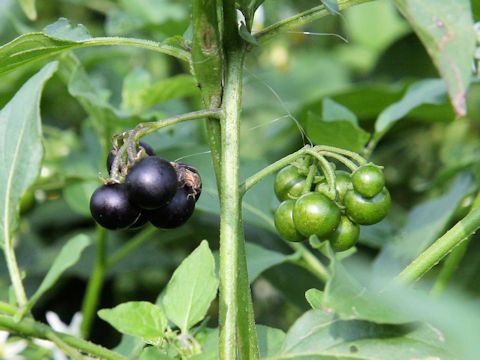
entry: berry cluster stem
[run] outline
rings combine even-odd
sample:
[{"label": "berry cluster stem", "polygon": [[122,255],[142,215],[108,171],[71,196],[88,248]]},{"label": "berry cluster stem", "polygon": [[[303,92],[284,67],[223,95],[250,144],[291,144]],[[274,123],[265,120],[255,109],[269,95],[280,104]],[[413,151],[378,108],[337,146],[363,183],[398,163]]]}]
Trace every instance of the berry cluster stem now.
[{"label": "berry cluster stem", "polygon": [[398,283],[405,284],[413,283],[419,279],[434,266],[437,264],[457,246],[467,239],[472,234],[480,228],[480,208],[477,208],[470,212],[466,217],[461,220],[442,236],[438,239],[403,270],[395,279]]}]

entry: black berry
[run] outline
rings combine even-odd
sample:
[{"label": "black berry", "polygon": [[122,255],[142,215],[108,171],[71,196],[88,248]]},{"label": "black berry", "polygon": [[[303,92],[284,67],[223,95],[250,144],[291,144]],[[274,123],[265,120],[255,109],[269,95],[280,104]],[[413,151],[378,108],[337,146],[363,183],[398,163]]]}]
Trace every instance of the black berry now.
[{"label": "black berry", "polygon": [[158,209],[152,210],[146,212],[150,222],[155,226],[160,228],[169,229],[178,227],[184,224],[192,215],[195,207],[195,199],[190,188],[184,186],[177,189],[175,195],[168,204]]},{"label": "black berry", "polygon": [[156,209],[168,203],[174,197],[177,187],[177,173],[171,164],[167,161],[156,156],[150,156],[142,160],[131,169],[128,174],[125,182],[128,194],[131,202],[144,209]]},{"label": "black berry", "polygon": [[140,210],[130,202],[127,193],[126,188],[124,184],[114,184],[112,185],[104,185],[98,188],[92,195],[90,201],[90,210],[93,217],[97,223],[106,228],[111,230],[124,229],[132,225],[138,218],[140,214]]}]

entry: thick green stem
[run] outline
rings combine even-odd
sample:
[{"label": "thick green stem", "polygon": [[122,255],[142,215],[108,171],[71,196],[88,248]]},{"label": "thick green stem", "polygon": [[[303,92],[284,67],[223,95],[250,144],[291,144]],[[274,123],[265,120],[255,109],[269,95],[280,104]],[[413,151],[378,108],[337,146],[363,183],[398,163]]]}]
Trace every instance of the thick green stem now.
[{"label": "thick green stem", "polygon": [[395,279],[398,283],[405,284],[413,283],[419,279],[434,266],[439,262],[458,245],[480,228],[480,208],[477,208],[468,214],[465,218],[461,220],[442,236],[438,239],[403,270]]},{"label": "thick green stem", "polygon": [[[219,25],[217,10],[217,4],[215,0],[194,0],[192,3],[192,30],[193,34],[192,51],[192,66],[202,94],[202,97],[205,107],[209,109],[220,107],[222,102],[223,60],[223,49],[220,36]],[[221,131],[219,122],[215,119],[207,117],[206,126],[208,140],[211,150],[213,163],[217,182],[218,185],[220,181],[221,166],[220,164],[221,150]]]},{"label": "thick green stem", "polygon": [[431,291],[431,295],[435,296],[439,296],[443,291],[458,268],[460,263],[464,256],[468,247],[469,242],[468,240],[463,242],[459,245],[450,253],[445,261],[443,266],[433,286]]},{"label": "thick green stem", "polygon": [[15,295],[16,300],[20,309],[24,308],[28,302],[25,290],[23,284],[21,275],[16,258],[14,247],[14,240],[8,232],[8,227],[5,227],[6,230],[4,236],[5,241],[4,244],[4,250],[6,261],[7,266],[10,278]]},{"label": "thick green stem", "polygon": [[[320,5],[283,20],[264,29],[254,34],[259,42],[263,42],[267,41],[281,33],[284,33],[300,27],[331,14],[324,5]],[[356,5],[371,1],[373,0],[338,0],[338,5],[340,11]]]},{"label": "thick green stem", "polygon": [[220,336],[219,353],[220,359],[229,360],[237,359],[237,355],[243,359],[258,359],[258,350],[247,270],[246,266],[245,247],[241,218],[241,196],[239,191],[239,145],[243,66],[245,54],[245,45],[239,36],[237,28],[237,14],[234,0],[224,0],[223,5],[223,46],[225,53],[225,76],[223,98],[224,117],[221,121],[221,143],[222,147],[221,158],[222,169],[220,180],[220,204],[221,210],[220,233]]},{"label": "thick green stem", "polygon": [[81,326],[81,333],[84,338],[88,338],[96,312],[103,285],[106,269],[107,241],[107,230],[97,225],[97,243],[95,261],[93,273],[89,280],[84,301],[82,305],[82,310],[83,318]]},{"label": "thick green stem", "polygon": [[111,360],[126,360],[125,357],[107,349],[82,339],[62,333],[53,331],[49,326],[29,319],[25,319],[21,321],[17,321],[13,318],[5,315],[0,315],[0,328],[7,331],[29,337],[42,339],[51,340],[53,334],[64,343],[71,347],[100,359]]},{"label": "thick green stem", "polygon": [[242,73],[244,54],[240,52],[231,54],[228,60],[224,99],[225,116],[221,124],[222,148],[221,162],[223,166],[220,185],[221,189],[220,198],[221,211],[220,234],[220,308],[220,359],[230,360],[237,359],[237,341],[239,341],[237,330],[237,322],[246,320],[240,318],[239,313],[246,304],[238,304],[238,292],[245,289],[239,289],[239,272],[241,247],[244,247],[243,239],[240,239],[241,198],[238,191],[239,185],[239,148],[240,110],[242,83]]}]

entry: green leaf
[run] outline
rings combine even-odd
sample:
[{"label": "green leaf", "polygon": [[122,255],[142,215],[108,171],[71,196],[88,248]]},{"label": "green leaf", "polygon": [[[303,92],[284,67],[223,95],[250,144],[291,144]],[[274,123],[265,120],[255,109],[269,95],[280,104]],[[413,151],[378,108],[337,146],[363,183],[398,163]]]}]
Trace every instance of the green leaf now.
[{"label": "green leaf", "polygon": [[328,145],[335,146],[357,152],[361,152],[368,141],[370,137],[368,133],[348,120],[336,120],[332,121],[322,119],[310,112],[307,117],[306,126],[306,130],[307,134],[314,144],[321,145]]},{"label": "green leaf", "polygon": [[282,330],[262,325],[257,325],[256,327],[257,331],[259,351],[261,358],[267,357],[273,355],[279,351],[283,342],[285,338],[285,334]]},{"label": "green leaf", "polygon": [[72,27],[68,19],[64,18],[60,18],[54,23],[49,25],[44,28],[43,33],[53,38],[65,40],[70,40],[74,42],[79,41],[90,39],[92,38],[87,29],[81,24],[77,25],[76,27]]},{"label": "green leaf", "polygon": [[307,290],[306,294],[305,292],[305,297],[312,309],[321,309],[322,307],[323,296],[324,294],[323,292],[317,289],[312,288],[312,289]]},{"label": "green leaf", "polygon": [[163,304],[167,317],[179,327],[183,333],[187,333],[190,328],[204,318],[212,301],[216,296],[218,285],[218,281],[215,271],[215,262],[207,241],[204,240],[180,265],[175,271],[167,286],[163,300]]},{"label": "green leaf", "polygon": [[28,302],[27,308],[31,309],[41,296],[51,288],[52,288],[65,271],[77,263],[86,247],[90,246],[90,241],[89,237],[83,234],[79,234],[68,241],[64,246],[54,261],[47,274],[37,290]]},{"label": "green leaf", "polygon": [[402,118],[415,108],[423,104],[436,104],[442,101],[447,90],[445,84],[442,80],[434,79],[418,81],[410,86],[401,100],[387,107],[378,117],[375,124],[375,134],[374,136],[377,141]]},{"label": "green leaf", "polygon": [[100,184],[96,181],[82,181],[69,185],[63,189],[63,194],[64,198],[72,210],[76,212],[81,215],[87,216],[91,216],[89,205],[91,196],[96,189]]},{"label": "green leaf", "polygon": [[472,73],[471,69],[476,39],[469,0],[446,0],[442,1],[432,0],[396,0],[396,5],[409,22],[423,43],[437,68],[447,84],[451,102],[457,114],[462,116],[466,114],[466,92],[470,82]]},{"label": "green leaf", "polygon": [[275,357],[276,359],[291,358],[301,358],[307,354],[311,356],[321,356],[330,359],[347,359],[351,357],[363,359],[392,359],[421,358],[425,356],[440,356],[443,360],[452,357],[442,348],[441,344],[430,344],[431,335],[438,335],[435,329],[424,327],[417,328],[413,327],[388,325],[381,325],[365,321],[353,320],[349,321],[339,320],[332,315],[319,311],[312,310],[304,314],[292,327],[288,332],[280,354]]},{"label": "green leaf", "polygon": [[36,20],[37,18],[37,13],[35,4],[36,0],[18,0],[19,3],[23,11],[27,17],[31,20]]},{"label": "green leaf", "polygon": [[252,45],[258,46],[259,44],[257,40],[250,32],[244,23],[242,22],[239,28],[239,34],[241,38],[242,38],[248,43]]},{"label": "green leaf", "polygon": [[443,232],[458,205],[467,193],[470,191],[473,184],[471,175],[463,173],[457,177],[448,190],[442,195],[436,198],[430,199],[414,207],[409,213],[404,226],[394,240],[388,243],[382,250],[374,262],[374,268],[378,274],[395,274],[398,272],[435,241]]},{"label": "green leaf", "polygon": [[41,139],[40,99],[42,90],[46,82],[56,70],[58,64],[54,62],[46,65],[35,75],[27,81],[4,108],[0,112],[0,160],[0,212],[1,216],[0,227],[0,241],[7,241],[15,228],[20,198],[33,183],[38,175],[43,154]]},{"label": "green leaf", "polygon": [[142,352],[140,356],[139,360],[172,360],[175,359],[171,357],[166,354],[157,348],[152,346],[148,347],[146,347]]},{"label": "green leaf", "polygon": [[246,244],[246,253],[248,261],[248,274],[250,283],[252,283],[261,273],[270,268],[274,266],[283,263],[286,259],[286,255],[266,249],[258,245],[248,242]]},{"label": "green leaf", "polygon": [[322,115],[323,121],[332,121],[345,120],[350,122],[355,125],[358,125],[358,120],[355,114],[346,107],[336,102],[330,98],[326,97],[323,100]]},{"label": "green leaf", "polygon": [[310,310],[300,317],[288,331],[280,352],[268,359],[356,359],[372,360],[377,359],[390,359],[394,360],[435,357],[443,359],[454,359],[443,347],[442,337],[438,330],[429,326],[414,326],[382,325],[360,320],[352,320],[348,321],[337,319],[334,314],[329,314],[319,310]]},{"label": "green leaf", "polygon": [[126,334],[134,336],[141,337],[145,342],[156,345],[160,343],[164,336],[165,329],[167,325],[167,320],[162,309],[158,306],[148,302],[142,301],[136,302],[129,302],[121,304],[111,309],[103,309],[98,312],[99,317],[107,322],[120,332]]},{"label": "green leaf", "polygon": [[110,37],[89,38],[88,34],[83,26],[72,28],[65,19],[60,19],[58,22],[49,26],[42,32],[38,32],[28,33],[20,36],[8,43],[0,47],[0,74],[6,73],[26,64],[36,61],[47,59],[63,52],[79,48],[103,45],[128,46],[138,47],[152,50],[167,54],[188,61],[189,55],[187,51],[167,42],[162,43],[146,40],[130,38]]}]

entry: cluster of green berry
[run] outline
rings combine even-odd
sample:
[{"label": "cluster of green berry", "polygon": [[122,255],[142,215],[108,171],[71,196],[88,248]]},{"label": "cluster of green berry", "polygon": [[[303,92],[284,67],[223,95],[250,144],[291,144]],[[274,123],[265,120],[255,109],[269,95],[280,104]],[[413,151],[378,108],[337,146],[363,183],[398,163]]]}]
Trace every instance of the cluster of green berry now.
[{"label": "cluster of green berry", "polygon": [[381,168],[371,163],[362,165],[351,173],[339,170],[333,171],[333,182],[323,175],[322,168],[315,164],[309,165],[308,169],[314,169],[313,174],[307,175],[308,171],[304,161],[312,161],[308,158],[282,168],[276,176],[274,188],[276,196],[281,202],[275,213],[274,219],[276,228],[279,234],[286,240],[297,242],[315,235],[321,240],[328,240],[335,251],[344,251],[355,245],[359,238],[360,232],[359,224],[364,225],[370,225],[380,222],[387,214],[391,205],[390,195],[385,185],[385,178]]}]

